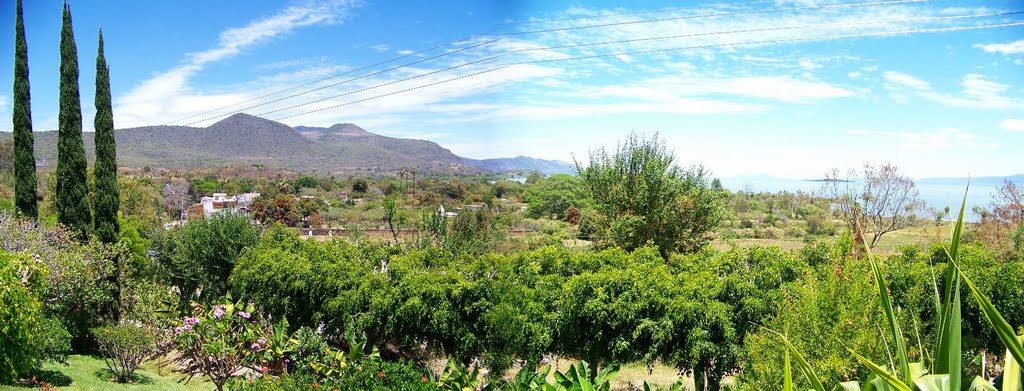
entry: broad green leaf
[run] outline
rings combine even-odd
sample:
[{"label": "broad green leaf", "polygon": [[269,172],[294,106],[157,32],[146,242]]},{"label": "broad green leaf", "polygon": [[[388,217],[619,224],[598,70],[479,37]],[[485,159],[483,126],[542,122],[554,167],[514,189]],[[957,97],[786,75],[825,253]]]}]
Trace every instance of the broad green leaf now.
[{"label": "broad green leaf", "polygon": [[[1002,391],[1020,391],[1024,390],[1022,386],[1021,376],[1022,376],[1021,366],[1017,361],[1013,359],[1011,354],[1008,350],[1004,365],[1002,384]],[[1024,337],[1018,337],[1018,341],[1024,341]]]},{"label": "broad green leaf", "polygon": [[793,385],[791,368],[790,355],[788,348],[784,354],[784,372],[783,387],[783,391],[793,391]]},{"label": "broad green leaf", "polygon": [[[854,357],[856,359],[864,365],[881,380],[886,384],[892,387],[892,389],[900,391],[912,391],[912,389],[905,383],[895,376],[865,357],[862,356],[848,347],[847,349]],[[909,372],[909,367],[907,371]]]},{"label": "broad green leaf", "polygon": [[952,235],[949,252],[946,256],[953,261],[948,262],[945,273],[945,285],[942,310],[939,325],[939,335],[936,341],[935,364],[933,368],[933,373],[948,373],[952,375],[951,385],[955,384],[958,390],[961,383],[960,371],[962,367],[961,359],[961,318],[959,292],[959,276],[956,272],[956,264],[959,259],[959,245],[967,197],[968,183],[956,222],[952,227]]},{"label": "broad green leaf", "polygon": [[909,384],[913,383],[913,375],[910,369],[909,360],[904,343],[904,339],[889,295],[886,281],[877,260],[871,252],[869,246],[865,246],[867,250],[867,255],[875,280],[889,332],[894,342],[897,356],[899,372],[904,384]]},{"label": "broad green leaf", "polygon": [[860,384],[854,381],[849,381],[840,383],[833,388],[833,391],[861,391]]},{"label": "broad green leaf", "polygon": [[960,268],[958,263],[956,266],[962,280],[966,283],[972,294],[988,321],[1018,365],[1024,366],[1024,348],[1013,329],[995,307],[987,296],[983,294]]},{"label": "broad green leaf", "polygon": [[941,374],[937,375],[927,375],[915,379],[914,383],[919,391],[948,391],[952,390],[950,383],[950,378],[948,374]]},{"label": "broad green leaf", "polygon": [[992,386],[991,382],[979,376],[976,376],[971,384],[968,389],[970,391],[999,391],[993,386]]},{"label": "broad green leaf", "polygon": [[786,336],[776,331],[764,327],[764,329],[780,337],[786,346],[788,352],[792,353],[793,358],[795,359],[798,366],[811,384],[812,389],[816,391],[825,391],[822,382],[804,358],[799,352],[791,343]]}]

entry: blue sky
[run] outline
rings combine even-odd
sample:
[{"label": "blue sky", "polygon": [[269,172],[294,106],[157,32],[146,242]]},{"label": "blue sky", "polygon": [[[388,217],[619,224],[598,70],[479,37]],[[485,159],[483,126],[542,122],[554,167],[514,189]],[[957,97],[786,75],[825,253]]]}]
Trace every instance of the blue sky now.
[{"label": "blue sky", "polygon": [[[384,2],[370,0],[141,2],[124,0],[76,0],[71,2],[79,54],[85,128],[91,131],[96,32],[103,27],[115,105],[115,124],[120,128],[171,123],[204,126],[235,110],[266,102],[259,101],[180,121],[190,116],[434,46],[464,40],[453,45],[310,86],[317,87],[455,50],[460,52],[244,111],[293,125],[323,126],[352,121],[377,134],[433,140],[461,155],[476,158],[523,155],[571,161],[602,145],[612,147],[630,131],[659,135],[671,145],[682,164],[702,164],[721,177],[764,174],[792,178],[818,177],[832,168],[849,169],[865,163],[893,162],[914,177],[1006,175],[1024,171],[1024,26],[892,35],[901,31],[957,28],[1023,22],[1024,14],[962,18],[1024,10],[1024,4],[1012,1],[914,1],[869,5],[857,0],[708,2],[602,1],[496,1]],[[56,128],[60,2],[31,0],[25,3],[35,130]],[[0,61],[0,116],[10,119],[12,62]],[[5,23],[0,38],[0,53],[13,53],[13,24]],[[711,45],[703,48],[570,60],[575,57]],[[556,49],[549,47],[670,36],[684,37]],[[0,20],[13,21],[13,0],[1,0]],[[800,40],[737,46],[729,44],[768,40]],[[0,130],[10,131],[10,120],[0,122]],[[506,65],[502,69],[448,81]],[[389,92],[394,95],[352,103]],[[320,98],[324,101],[288,109]]]}]

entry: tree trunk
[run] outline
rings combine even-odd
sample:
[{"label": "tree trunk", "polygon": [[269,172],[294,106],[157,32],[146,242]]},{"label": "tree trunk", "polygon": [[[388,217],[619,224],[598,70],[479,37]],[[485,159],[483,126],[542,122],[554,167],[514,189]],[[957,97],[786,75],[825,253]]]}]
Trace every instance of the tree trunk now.
[{"label": "tree trunk", "polygon": [[693,372],[694,378],[694,387],[696,391],[706,391],[704,375],[703,371],[699,369],[695,369]]}]

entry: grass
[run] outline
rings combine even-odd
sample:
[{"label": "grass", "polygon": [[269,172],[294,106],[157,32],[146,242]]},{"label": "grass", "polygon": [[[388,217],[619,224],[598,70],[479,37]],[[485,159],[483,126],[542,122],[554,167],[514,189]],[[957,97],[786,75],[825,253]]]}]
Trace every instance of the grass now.
[{"label": "grass", "polygon": [[[934,226],[930,225],[905,228],[887,233],[883,236],[873,250],[878,255],[888,255],[896,252],[899,247],[907,245],[915,245],[925,248],[934,243],[941,242],[949,235],[950,229],[949,225]],[[719,239],[712,242],[712,247],[721,251],[729,250],[733,246],[744,248],[755,246],[776,246],[786,250],[798,250],[804,247],[805,243],[803,238],[758,239],[749,238],[742,239]],[[835,237],[822,238],[829,243],[834,242]]]},{"label": "grass", "polygon": [[[210,390],[214,388],[212,384],[197,377],[187,384],[179,383],[184,375],[173,371],[168,367],[160,367],[157,360],[148,361],[136,372],[137,382],[130,384],[120,384],[105,380],[109,378],[109,372],[102,358],[90,356],[73,355],[68,358],[68,365],[52,364],[46,364],[39,379],[47,382],[61,390],[164,390],[179,391]],[[0,385],[0,391],[20,391],[36,388],[28,385]]]}]

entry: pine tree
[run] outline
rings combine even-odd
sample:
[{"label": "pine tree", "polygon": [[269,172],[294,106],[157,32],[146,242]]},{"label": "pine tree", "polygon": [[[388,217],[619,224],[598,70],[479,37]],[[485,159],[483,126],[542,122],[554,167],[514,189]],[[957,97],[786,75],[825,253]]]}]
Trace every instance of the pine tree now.
[{"label": "pine tree", "polygon": [[32,218],[37,217],[37,182],[34,151],[34,140],[31,117],[29,73],[27,58],[27,47],[23,19],[22,0],[16,0],[16,42],[14,87],[13,98],[14,102],[13,111],[14,167],[16,179],[15,188],[15,202],[17,210],[23,215]]},{"label": "pine tree", "polygon": [[58,122],[58,158],[56,170],[55,208],[58,216],[58,221],[65,226],[80,239],[86,240],[91,222],[91,214],[88,195],[87,164],[82,134],[82,121],[78,79],[79,75],[76,45],[74,39],[69,5],[65,2],[63,12],[63,18],[60,47],[61,51],[60,76],[60,94]]},{"label": "pine tree", "polygon": [[105,61],[102,29],[99,34],[98,51],[96,63],[96,94],[95,98],[96,114],[94,122],[95,130],[95,153],[96,159],[94,169],[95,190],[93,202],[94,212],[94,232],[99,239],[107,244],[117,241],[119,230],[117,215],[119,206],[119,194],[117,180],[116,145],[113,122],[109,75],[109,69]]}]

